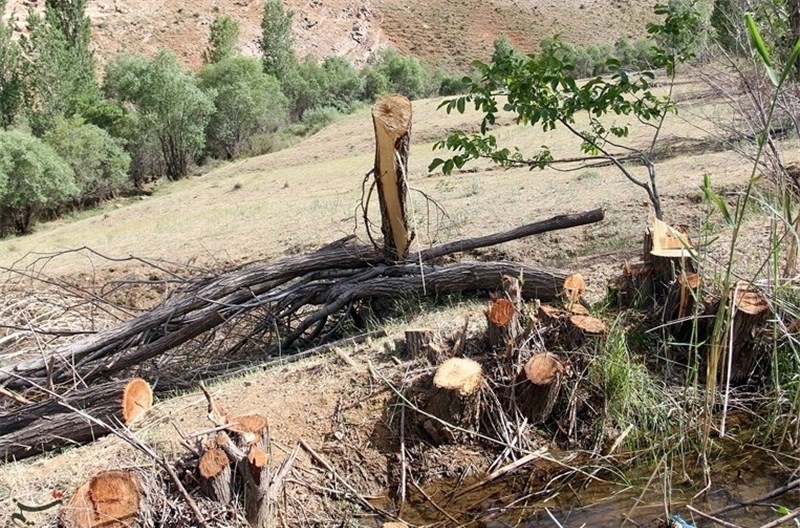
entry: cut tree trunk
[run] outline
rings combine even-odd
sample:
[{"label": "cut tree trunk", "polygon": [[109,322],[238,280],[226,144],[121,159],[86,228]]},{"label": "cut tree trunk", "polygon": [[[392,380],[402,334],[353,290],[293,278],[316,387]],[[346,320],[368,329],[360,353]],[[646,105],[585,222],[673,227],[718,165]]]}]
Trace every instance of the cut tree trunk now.
[{"label": "cut tree trunk", "polygon": [[201,455],[198,465],[198,471],[200,475],[203,491],[207,496],[223,505],[229,505],[233,499],[233,476],[230,461],[224,450],[216,446],[216,442]]},{"label": "cut tree trunk", "polygon": [[[731,293],[732,301],[732,308],[735,309],[733,319],[732,337],[730,341],[726,337],[725,341],[733,343],[732,361],[730,367],[730,382],[735,385],[746,383],[749,379],[758,361],[764,353],[764,349],[757,346],[756,337],[756,332],[764,323],[769,313],[769,306],[767,301],[761,293],[753,286],[745,282],[739,282]],[[724,373],[720,373],[723,381]]]},{"label": "cut tree trunk", "polygon": [[648,229],[644,239],[644,260],[650,271],[649,277],[652,282],[652,293],[656,306],[662,306],[667,297],[672,286],[683,273],[695,273],[693,246],[684,232],[674,228],[655,218],[652,224]]},{"label": "cut tree trunk", "polygon": [[473,360],[464,358],[451,358],[440,365],[433,378],[429,396],[424,411],[440,420],[434,420],[423,416],[423,427],[435,444],[450,443],[462,440],[478,429],[481,410],[481,397],[483,382],[483,372],[481,366]]},{"label": "cut tree trunk", "polygon": [[410,359],[425,358],[432,364],[437,365],[448,359],[448,352],[450,352],[437,337],[435,330],[428,328],[420,328],[418,329],[409,329],[405,331],[405,339],[406,343],[405,352],[406,357]]},{"label": "cut tree trunk", "polygon": [[[68,408],[67,406],[80,410],[103,422],[113,425],[125,421],[123,410],[123,400],[125,389],[128,383],[122,381],[106,383],[42,402],[13,409],[5,413],[0,413],[0,460],[22,459],[54,449],[87,442],[108,434],[109,430],[94,423]],[[138,412],[144,409],[142,401],[133,403],[129,399],[128,407]],[[141,392],[149,395],[149,400],[152,404],[152,390],[141,388],[140,379],[137,383]]]},{"label": "cut tree trunk", "polygon": [[129,471],[113,470],[99,473],[78,488],[66,505],[61,508],[59,515],[59,525],[63,528],[128,528],[137,526],[137,517],[142,507],[143,497],[141,482],[136,473]]},{"label": "cut tree trunk", "polygon": [[373,122],[376,139],[376,150],[374,170],[378,191],[382,220],[382,230],[384,241],[384,256],[388,262],[403,262],[406,258],[411,237],[409,233],[406,214],[408,155],[409,151],[412,116],[411,102],[405,97],[400,95],[388,95],[379,99],[374,105],[372,111]]},{"label": "cut tree trunk", "polygon": [[503,277],[503,294],[494,294],[491,304],[485,313],[487,321],[487,336],[490,348],[496,352],[502,353],[510,358],[516,356],[515,352],[524,341],[527,328],[524,319],[524,307],[522,297],[522,288],[518,278],[508,275]]},{"label": "cut tree trunk", "polygon": [[559,393],[564,367],[555,354],[549,353],[539,353],[530,358],[520,373],[515,388],[515,396],[513,400],[522,416],[528,419],[530,424],[537,424],[545,421],[551,414]]}]

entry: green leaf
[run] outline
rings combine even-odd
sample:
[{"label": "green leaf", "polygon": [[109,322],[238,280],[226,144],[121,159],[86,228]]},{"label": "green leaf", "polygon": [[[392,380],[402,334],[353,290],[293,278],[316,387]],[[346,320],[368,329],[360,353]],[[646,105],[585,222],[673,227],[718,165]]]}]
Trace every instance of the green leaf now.
[{"label": "green leaf", "polygon": [[465,112],[465,108],[466,102],[465,98],[460,98],[458,99],[457,100],[457,108],[458,112],[462,114]]},{"label": "green leaf", "polygon": [[449,159],[444,162],[444,166],[443,167],[442,172],[447,175],[451,174],[454,168],[454,163],[452,159]]},{"label": "green leaf", "polygon": [[429,164],[428,168],[428,172],[432,172],[445,163],[446,162],[442,159],[440,158],[436,158]]},{"label": "green leaf", "polygon": [[745,18],[748,31],[751,41],[767,67],[769,68],[774,67],[765,43],[756,25],[752,14],[748,13]]},{"label": "green leaf", "polygon": [[735,223],[727,207],[727,205],[721,197],[712,190],[710,175],[707,172],[704,176],[704,180],[702,188],[704,194],[707,201],[713,205],[719,210],[729,227],[734,227]]}]

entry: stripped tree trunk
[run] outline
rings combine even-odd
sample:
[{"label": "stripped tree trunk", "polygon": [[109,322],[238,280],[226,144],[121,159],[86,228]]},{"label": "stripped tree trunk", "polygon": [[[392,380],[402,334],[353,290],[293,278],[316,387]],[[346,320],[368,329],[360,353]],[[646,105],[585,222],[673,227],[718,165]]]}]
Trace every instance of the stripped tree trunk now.
[{"label": "stripped tree trunk", "polygon": [[372,114],[376,140],[376,151],[374,173],[377,184],[382,220],[382,231],[384,239],[384,258],[390,262],[404,262],[407,256],[410,239],[405,208],[407,195],[407,166],[409,149],[412,111],[410,102],[406,97],[399,95],[388,95],[378,100],[373,107]]}]

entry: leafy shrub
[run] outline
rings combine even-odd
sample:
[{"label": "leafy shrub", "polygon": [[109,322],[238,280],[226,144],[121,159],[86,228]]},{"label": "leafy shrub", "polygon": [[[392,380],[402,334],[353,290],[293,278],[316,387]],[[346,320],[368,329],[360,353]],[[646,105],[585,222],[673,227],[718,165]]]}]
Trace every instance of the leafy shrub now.
[{"label": "leafy shrub", "polygon": [[[166,175],[171,180],[177,180],[187,175],[191,163],[205,146],[205,130],[214,110],[214,94],[199,87],[194,76],[183,71],[176,56],[170,52],[162,51],[152,60],[142,57],[120,56],[106,66],[104,90],[108,96],[122,103],[131,104],[139,114],[139,143],[136,148],[152,148],[153,141],[157,141]],[[139,153],[133,156],[135,163]]]},{"label": "leafy shrub", "polygon": [[289,102],[282,92],[280,84],[274,76],[263,73],[261,62],[257,59],[242,57],[226,58],[218,63],[206,65],[199,74],[201,86],[213,96],[215,109],[207,128],[208,147],[213,155],[230,159],[238,155],[250,136],[256,133],[275,130],[286,117]]},{"label": "leafy shrub", "polygon": [[388,91],[402,94],[411,99],[419,99],[431,95],[426,91],[428,72],[420,60],[414,57],[403,55],[392,49],[385,49],[374,54],[370,61],[374,68],[384,76],[389,82]]},{"label": "leafy shrub", "polygon": [[6,235],[11,232],[22,234],[29,233],[35,222],[42,216],[57,214],[62,207],[77,195],[79,191],[72,169],[52,148],[39,139],[23,132],[14,130],[4,131],[0,130],[0,234]]},{"label": "leafy shrub", "polygon": [[104,130],[94,125],[86,123],[78,116],[68,119],[58,118],[54,126],[43,138],[72,169],[79,192],[75,199],[79,206],[93,205],[113,197],[124,187],[128,179],[128,171],[131,159],[118,142]]},{"label": "leafy shrub", "polygon": [[367,65],[362,68],[360,75],[362,88],[359,98],[364,101],[369,102],[373,102],[383,95],[389,92],[390,88],[390,81],[386,74],[380,69],[374,65]]},{"label": "leafy shrub", "polygon": [[352,105],[357,99],[361,90],[361,79],[350,61],[344,57],[336,56],[329,56],[322,62],[324,102],[325,106],[333,106],[341,112],[347,112]]}]

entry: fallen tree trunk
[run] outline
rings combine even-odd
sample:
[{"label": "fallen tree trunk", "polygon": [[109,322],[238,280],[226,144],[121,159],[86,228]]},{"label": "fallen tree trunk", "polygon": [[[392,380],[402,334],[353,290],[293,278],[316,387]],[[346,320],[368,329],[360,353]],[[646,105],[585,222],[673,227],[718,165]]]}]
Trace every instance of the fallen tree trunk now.
[{"label": "fallen tree trunk", "polygon": [[84,443],[108,434],[109,430],[94,423],[74,411],[70,407],[83,411],[97,419],[110,424],[125,423],[138,417],[152,402],[152,393],[148,385],[146,391],[140,386],[147,383],[142,380],[132,380],[136,382],[135,390],[126,392],[133,382],[119,381],[106,383],[38,403],[16,408],[6,413],[0,413],[0,461],[18,460],[70,445]]}]

